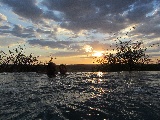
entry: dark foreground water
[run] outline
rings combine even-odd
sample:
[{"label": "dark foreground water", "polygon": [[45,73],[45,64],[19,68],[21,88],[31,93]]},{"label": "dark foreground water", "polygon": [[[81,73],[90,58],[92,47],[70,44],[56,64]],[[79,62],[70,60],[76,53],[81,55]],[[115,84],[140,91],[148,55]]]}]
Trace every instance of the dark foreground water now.
[{"label": "dark foreground water", "polygon": [[48,78],[46,74],[30,73],[0,73],[0,120],[160,120],[160,72],[132,72],[130,75],[129,72],[118,72],[102,73],[100,72],[96,73],[80,72],[75,73],[70,73],[66,76],[58,76],[54,78]]}]

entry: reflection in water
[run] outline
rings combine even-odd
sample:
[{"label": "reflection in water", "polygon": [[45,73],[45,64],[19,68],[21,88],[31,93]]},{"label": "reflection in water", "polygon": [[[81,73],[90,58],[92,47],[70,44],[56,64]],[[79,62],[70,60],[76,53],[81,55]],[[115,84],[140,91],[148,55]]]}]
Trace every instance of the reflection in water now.
[{"label": "reflection in water", "polygon": [[7,119],[13,119],[40,120],[38,119],[47,120],[63,120],[67,119],[72,120],[79,119],[102,120],[131,120],[149,120],[153,119],[155,120],[159,120],[160,116],[159,114],[160,112],[160,72],[134,72],[130,74],[127,72],[121,72],[117,73],[115,72],[105,73],[99,72],[95,73],[89,72],[78,72],[74,73],[70,73],[65,76],[58,75],[54,78],[48,78],[46,74],[28,73],[0,73],[0,119],[4,120]]},{"label": "reflection in water", "polygon": [[103,76],[103,72],[98,72],[97,75],[98,77],[102,77]]}]

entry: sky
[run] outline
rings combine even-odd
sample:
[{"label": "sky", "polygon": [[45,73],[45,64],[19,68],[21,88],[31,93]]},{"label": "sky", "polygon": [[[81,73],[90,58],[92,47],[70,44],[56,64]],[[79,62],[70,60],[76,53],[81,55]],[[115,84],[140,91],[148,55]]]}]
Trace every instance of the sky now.
[{"label": "sky", "polygon": [[91,64],[94,62],[94,58],[102,55],[107,49],[111,50],[110,46],[114,46],[117,38],[119,38],[123,41],[131,40],[133,42],[140,41],[144,43],[143,45],[148,48],[146,52],[150,57],[154,61],[160,58],[160,48],[157,44],[154,47],[150,47],[150,45],[160,43],[160,0],[0,0],[0,49],[6,52],[10,49],[17,48],[18,45],[25,46],[25,53],[28,54],[32,53],[36,56],[40,56],[39,60],[45,62],[49,61],[51,56],[55,59],[52,60],[57,64]]}]

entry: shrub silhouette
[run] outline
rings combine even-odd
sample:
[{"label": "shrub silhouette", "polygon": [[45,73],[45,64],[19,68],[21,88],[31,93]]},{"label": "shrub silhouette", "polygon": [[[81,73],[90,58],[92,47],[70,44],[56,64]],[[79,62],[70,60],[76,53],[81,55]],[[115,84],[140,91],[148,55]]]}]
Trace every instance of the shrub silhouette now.
[{"label": "shrub silhouette", "polygon": [[19,45],[16,49],[10,50],[8,50],[8,54],[3,51],[0,51],[0,64],[1,66],[0,69],[1,67],[0,71],[32,71],[31,69],[31,65],[33,67],[35,65],[40,65],[44,63],[38,61],[38,57],[40,56],[33,56],[33,53],[29,54],[30,55],[25,55],[24,48]]},{"label": "shrub silhouette", "polygon": [[[96,62],[101,64],[97,68],[97,70],[104,71],[121,71],[125,70],[129,71],[136,70],[142,70],[144,65],[149,64],[151,60],[148,55],[145,54],[148,47],[144,47],[144,46],[143,42],[139,42],[139,41],[133,43],[131,40],[127,41],[125,39],[124,43],[122,40],[119,40],[123,38],[122,37],[118,37],[116,41],[118,40],[118,42],[116,42],[116,47],[111,50],[115,52],[114,53],[107,50],[103,57],[101,58],[96,59]],[[154,47],[156,45],[160,46],[159,45],[159,43],[158,43],[148,46],[150,47]],[[129,30],[135,29],[135,27],[133,27]],[[128,32],[125,34],[127,35],[130,33]],[[159,63],[159,61],[157,58],[157,63]],[[111,45],[110,47],[112,47]]]},{"label": "shrub silhouette", "polygon": [[130,70],[128,71],[135,70],[140,70],[140,67],[144,64],[148,64],[150,60],[149,57],[149,55],[146,55],[145,52],[147,49],[146,47],[142,47],[143,43],[141,42],[132,43],[130,39],[130,41],[123,42],[120,40],[119,39],[119,43],[116,44],[116,49],[114,49],[112,50],[117,52],[115,54],[111,53],[106,53],[102,59],[98,59],[97,62],[101,64],[101,68],[99,68],[103,71],[113,71]]}]

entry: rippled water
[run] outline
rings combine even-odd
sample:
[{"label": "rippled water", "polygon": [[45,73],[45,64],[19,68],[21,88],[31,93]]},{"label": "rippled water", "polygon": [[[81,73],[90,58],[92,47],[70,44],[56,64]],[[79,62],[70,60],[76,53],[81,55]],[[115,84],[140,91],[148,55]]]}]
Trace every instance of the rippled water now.
[{"label": "rippled water", "polygon": [[78,72],[74,73],[69,73],[65,76],[56,75],[58,76],[54,78],[48,78],[46,74],[30,73],[0,73],[0,120],[66,120],[64,119],[71,120],[160,120],[160,72],[115,72],[103,73],[99,72],[95,73],[89,72]]}]

